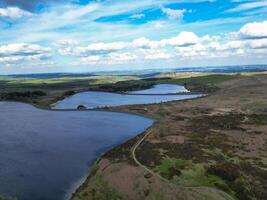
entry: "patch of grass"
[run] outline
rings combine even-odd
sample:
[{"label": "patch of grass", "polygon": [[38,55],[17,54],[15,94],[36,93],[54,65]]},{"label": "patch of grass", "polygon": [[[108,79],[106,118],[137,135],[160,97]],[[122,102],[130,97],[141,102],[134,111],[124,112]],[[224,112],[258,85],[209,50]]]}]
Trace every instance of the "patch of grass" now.
[{"label": "patch of grass", "polygon": [[187,83],[191,83],[200,84],[198,83],[207,84],[214,84],[229,80],[234,78],[235,76],[236,75],[219,74],[213,74],[211,75],[199,76],[195,77],[178,79],[177,78],[175,82],[177,83],[177,82],[181,83],[182,82]]},{"label": "patch of grass", "polygon": [[1,196],[0,194],[0,200],[17,200],[17,198],[11,197]]},{"label": "patch of grass", "polygon": [[225,162],[210,166],[207,171],[210,174],[212,174],[220,177],[227,181],[235,181],[240,175],[240,170],[238,166],[229,162]]},{"label": "patch of grass", "polygon": [[98,169],[98,166],[99,165],[95,164],[90,168],[90,175],[92,175],[92,176],[96,174]]},{"label": "patch of grass", "polygon": [[170,82],[171,83],[182,85],[186,86],[190,91],[202,92],[207,93],[211,93],[217,91],[219,88],[215,85],[217,84],[225,81],[230,80],[236,77],[236,75],[216,74],[211,74],[207,75],[194,77],[184,78],[171,79]]},{"label": "patch of grass", "polygon": [[168,179],[170,179],[174,177],[175,175],[177,176],[181,175],[181,170],[188,166],[192,165],[192,161],[188,160],[176,159],[166,158],[162,160],[159,166],[157,166],[156,170],[164,177]]},{"label": "patch of grass", "polygon": [[77,195],[72,199],[74,200],[119,200],[123,199],[121,195],[116,191],[110,188],[106,181],[104,180],[102,176],[97,175],[95,176],[94,177],[94,183],[91,188],[85,188]]},{"label": "patch of grass", "polygon": [[235,194],[236,195],[238,199],[243,200],[249,200],[260,199],[262,198],[257,198],[254,193],[246,182],[244,178],[242,177],[240,177],[235,180],[235,181],[230,183],[231,188],[234,190]]},{"label": "patch of grass", "polygon": [[183,170],[182,173],[175,181],[177,183],[184,186],[214,186],[222,188],[228,188],[228,187],[225,181],[219,177],[215,175],[210,175],[206,173],[206,171],[205,167],[201,164],[193,164],[191,167]]},{"label": "patch of grass", "polygon": [[224,179],[214,174],[211,174],[207,173],[206,168],[203,164],[199,164],[194,163],[190,160],[176,159],[166,158],[162,160],[160,164],[156,169],[162,176],[170,180],[179,185],[191,187],[192,186],[207,186],[216,187],[232,194],[234,194],[233,193],[227,183]]}]

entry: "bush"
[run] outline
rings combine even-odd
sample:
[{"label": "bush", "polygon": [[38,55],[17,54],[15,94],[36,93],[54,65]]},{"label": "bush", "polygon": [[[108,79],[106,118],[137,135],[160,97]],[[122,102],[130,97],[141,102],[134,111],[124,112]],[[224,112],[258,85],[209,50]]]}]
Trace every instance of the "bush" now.
[{"label": "bush", "polygon": [[5,100],[11,100],[18,101],[31,100],[41,96],[45,96],[48,95],[44,92],[42,91],[26,91],[22,92],[13,92],[3,93],[0,95],[0,99]]},{"label": "bush", "polygon": [[68,91],[64,93],[64,96],[71,96],[75,94],[75,91]]},{"label": "bush", "polygon": [[240,173],[237,165],[230,163],[224,162],[226,163],[221,163],[214,165],[210,166],[207,170],[207,173],[215,175],[220,177],[224,179],[224,180],[231,181],[231,182],[236,180],[240,175]]},{"label": "bush", "polygon": [[46,96],[47,94],[45,92],[41,91],[33,91],[32,93],[31,91],[31,96]]}]

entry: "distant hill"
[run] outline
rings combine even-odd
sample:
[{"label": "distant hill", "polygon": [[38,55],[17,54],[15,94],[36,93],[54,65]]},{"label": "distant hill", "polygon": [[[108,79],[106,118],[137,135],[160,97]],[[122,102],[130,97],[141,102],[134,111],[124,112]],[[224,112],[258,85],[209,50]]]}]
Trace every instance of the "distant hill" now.
[{"label": "distant hill", "polygon": [[267,71],[267,65],[236,65],[232,66],[219,66],[197,67],[186,67],[182,68],[166,69],[148,69],[142,70],[108,71],[93,72],[83,73],[53,73],[31,74],[16,74],[5,76],[1,76],[1,78],[5,77],[14,78],[25,78],[44,79],[51,78],[74,77],[84,77],[102,75],[107,75],[130,76],[138,76],[144,78],[154,77],[164,72],[204,72],[225,73],[229,73],[252,72],[262,72]]}]

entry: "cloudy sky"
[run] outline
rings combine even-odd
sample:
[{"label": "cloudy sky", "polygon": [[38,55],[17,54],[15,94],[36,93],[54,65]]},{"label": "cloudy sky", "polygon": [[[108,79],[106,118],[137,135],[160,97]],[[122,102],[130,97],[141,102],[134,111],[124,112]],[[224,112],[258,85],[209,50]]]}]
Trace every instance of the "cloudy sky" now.
[{"label": "cloudy sky", "polygon": [[17,0],[0,0],[0,74],[15,73],[64,72],[80,72],[102,70],[129,70],[151,68],[161,68],[228,65],[245,64],[267,64],[267,0],[130,0]]}]

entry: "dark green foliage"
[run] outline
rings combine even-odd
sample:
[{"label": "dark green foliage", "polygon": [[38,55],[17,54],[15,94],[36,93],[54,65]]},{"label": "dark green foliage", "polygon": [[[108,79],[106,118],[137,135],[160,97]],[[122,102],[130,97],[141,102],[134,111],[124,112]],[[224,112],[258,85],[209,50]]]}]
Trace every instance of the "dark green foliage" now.
[{"label": "dark green foliage", "polygon": [[253,114],[248,116],[248,122],[246,123],[251,124],[255,124],[266,125],[267,123],[267,113],[266,115],[260,114]]},{"label": "dark green foliage", "polygon": [[186,86],[191,91],[210,93],[215,91],[219,89],[214,85],[214,84],[227,80],[231,79],[234,77],[230,75],[208,75],[206,76],[195,77],[187,78],[171,78],[167,77],[157,78],[151,78],[136,80],[119,81],[119,82],[112,84],[103,84],[91,86],[90,87],[89,89],[94,90],[99,90],[113,92],[121,92],[132,91],[136,90],[147,89],[157,84],[169,83],[170,84],[177,84]]},{"label": "dark green foliage", "polygon": [[98,85],[97,88],[92,88],[92,89],[105,91],[114,92],[121,92],[132,91],[136,90],[147,89],[153,86],[155,84],[153,83],[148,83],[141,81],[142,82],[136,81],[122,81],[114,84],[106,84]]},{"label": "dark green foliage", "polygon": [[221,163],[214,165],[210,166],[207,170],[207,173],[215,175],[220,177],[227,181],[234,181],[240,176],[240,172],[238,166],[234,164],[226,162],[222,163]]},{"label": "dark green foliage", "polygon": [[163,159],[160,164],[157,168],[157,169],[162,176],[168,179],[172,179],[174,175],[175,176],[180,176],[182,174],[181,170],[182,170],[187,166],[192,164],[191,161],[179,159],[170,159],[166,158],[168,159]]},{"label": "dark green foliage", "polygon": [[75,91],[68,91],[64,93],[64,96],[70,96],[75,94]]},{"label": "dark green foliage", "polygon": [[229,184],[233,190],[234,190],[238,199],[243,200],[249,200],[256,199],[253,196],[252,191],[249,190],[247,185],[243,179],[244,178],[239,178],[237,179],[233,182]]},{"label": "dark green foliage", "polygon": [[122,199],[122,198],[118,192],[110,188],[106,181],[100,176],[96,176],[95,179],[95,181],[94,188],[90,189],[92,190],[84,193],[83,192],[83,196],[91,196],[91,199],[94,200],[108,200],[106,199],[113,200],[118,200]]},{"label": "dark green foliage", "polygon": [[48,95],[45,92],[41,91],[25,91],[23,92],[14,92],[2,93],[1,95],[1,99],[4,100],[22,100],[26,98],[27,100],[27,98],[31,98],[33,99],[39,97]]},{"label": "dark green foliage", "polygon": [[222,179],[226,180],[228,185],[235,194],[236,197],[241,200],[245,200],[260,199],[257,191],[256,188],[260,187],[258,186],[257,185],[255,189],[254,186],[256,185],[254,185],[250,182],[249,177],[244,177],[239,166],[229,162],[225,162],[211,166],[207,169],[207,173],[210,174],[215,175],[222,178]]},{"label": "dark green foliage", "polygon": [[76,108],[79,110],[85,110],[87,108],[83,105],[80,105]]}]

